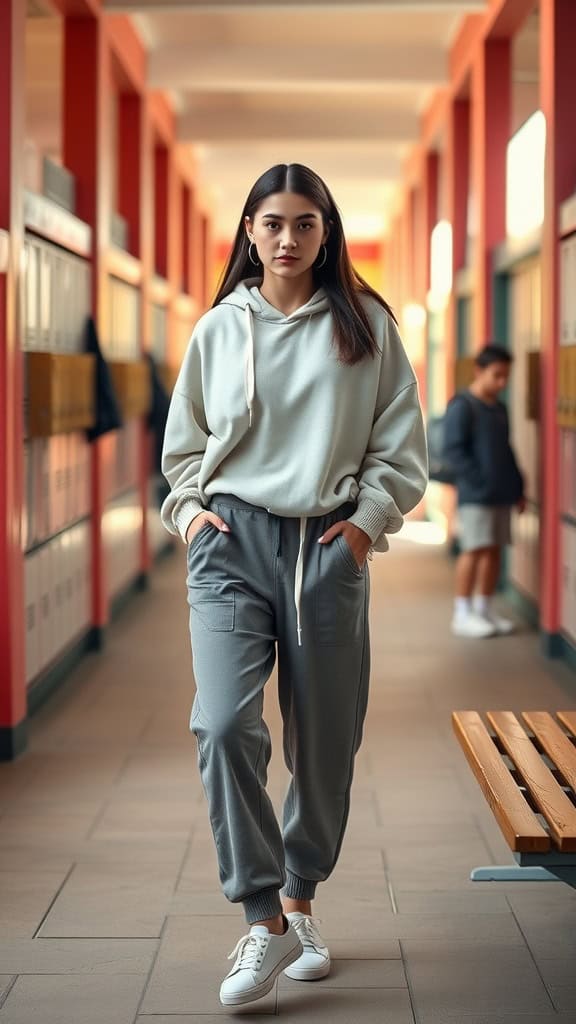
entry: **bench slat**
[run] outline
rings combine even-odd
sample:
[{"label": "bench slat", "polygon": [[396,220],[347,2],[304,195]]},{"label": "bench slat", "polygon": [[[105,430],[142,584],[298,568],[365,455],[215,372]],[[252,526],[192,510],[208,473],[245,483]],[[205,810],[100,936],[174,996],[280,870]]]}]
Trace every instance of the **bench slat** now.
[{"label": "bench slat", "polygon": [[576,711],[558,711],[557,715],[560,720],[569,730],[576,737]]},{"label": "bench slat", "polygon": [[551,849],[550,837],[530,808],[511,776],[479,714],[474,711],[461,711],[452,713],[453,727],[469,763],[511,849],[516,852],[545,852]]},{"label": "bench slat", "polygon": [[502,741],[508,754],[515,764],[525,784],[530,791],[540,811],[548,823],[551,834],[559,850],[563,852],[576,851],[576,809],[554,778],[513,712],[499,711],[487,713],[488,719]]},{"label": "bench slat", "polygon": [[544,751],[559,771],[560,775],[571,788],[576,792],[576,748],[554,719],[548,712],[538,711],[522,712],[522,717],[537,738]]}]

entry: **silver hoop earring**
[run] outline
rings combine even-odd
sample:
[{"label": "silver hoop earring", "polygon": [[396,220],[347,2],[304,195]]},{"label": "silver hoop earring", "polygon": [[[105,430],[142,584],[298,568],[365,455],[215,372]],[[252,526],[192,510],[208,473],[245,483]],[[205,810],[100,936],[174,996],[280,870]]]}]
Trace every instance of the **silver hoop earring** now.
[{"label": "silver hoop earring", "polygon": [[251,242],[249,246],[248,253],[249,258],[251,263],[255,266],[259,266],[261,265],[259,260],[258,259],[254,259],[252,253],[252,249],[253,245],[255,248],[255,243]]},{"label": "silver hoop earring", "polygon": [[323,267],[326,263],[327,259],[327,248],[325,244],[323,244],[322,247],[324,251],[322,260],[319,264],[315,264],[315,269],[319,269]]}]

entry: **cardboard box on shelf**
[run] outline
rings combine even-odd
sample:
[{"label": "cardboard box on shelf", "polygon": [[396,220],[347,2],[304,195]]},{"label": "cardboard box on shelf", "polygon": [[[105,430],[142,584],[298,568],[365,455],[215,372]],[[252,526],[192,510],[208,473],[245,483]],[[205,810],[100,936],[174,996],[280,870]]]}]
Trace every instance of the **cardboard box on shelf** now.
[{"label": "cardboard box on shelf", "polygon": [[149,412],[151,401],[151,392],[150,373],[148,364],[145,360],[123,361],[114,360],[109,363],[116,394],[118,398],[124,418],[129,419],[145,415]]},{"label": "cardboard box on shelf", "polygon": [[45,352],[29,352],[26,357],[28,378],[28,433],[30,437],[45,437],[88,428],[94,421],[94,380],[95,362],[92,354],[68,355]]}]

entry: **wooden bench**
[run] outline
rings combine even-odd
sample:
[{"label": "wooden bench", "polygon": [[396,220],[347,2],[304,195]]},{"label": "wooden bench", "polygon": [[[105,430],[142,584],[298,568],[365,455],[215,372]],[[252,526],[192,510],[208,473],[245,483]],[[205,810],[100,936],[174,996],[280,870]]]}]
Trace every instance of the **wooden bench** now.
[{"label": "wooden bench", "polygon": [[486,712],[489,730],[477,711],[455,711],[452,716],[455,733],[516,861],[516,865],[479,867],[473,870],[470,877],[475,881],[564,881],[576,888],[576,711],[557,711],[556,717],[545,711],[521,712],[521,720],[511,711]]}]

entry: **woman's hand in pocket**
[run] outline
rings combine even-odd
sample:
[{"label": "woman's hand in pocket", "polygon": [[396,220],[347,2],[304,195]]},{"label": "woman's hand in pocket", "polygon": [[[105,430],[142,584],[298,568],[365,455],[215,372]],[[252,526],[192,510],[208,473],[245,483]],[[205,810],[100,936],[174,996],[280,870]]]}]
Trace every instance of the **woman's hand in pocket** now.
[{"label": "woman's hand in pocket", "polygon": [[343,520],[336,523],[326,531],[318,542],[322,544],[330,544],[338,534],[342,534],[348,545],[359,568],[362,569],[364,565],[372,544],[371,538],[360,528],[346,520]]},{"label": "woman's hand in pocket", "polygon": [[196,535],[204,526],[209,523],[222,532],[230,533],[230,528],[221,518],[214,513],[208,511],[200,513],[193,519],[188,528],[186,534],[186,543],[190,544]]}]

